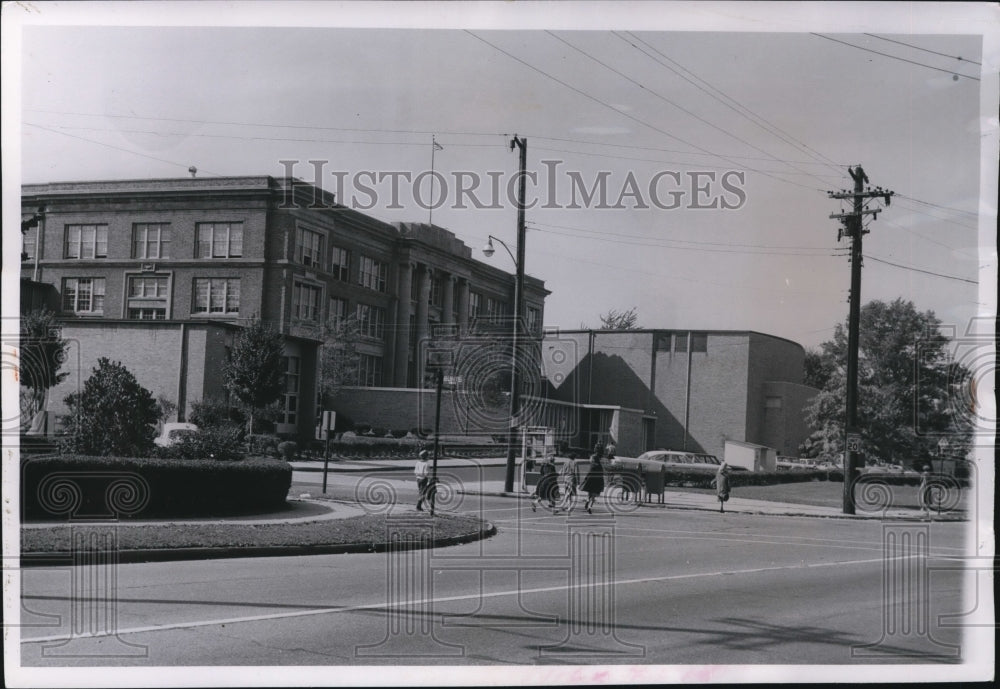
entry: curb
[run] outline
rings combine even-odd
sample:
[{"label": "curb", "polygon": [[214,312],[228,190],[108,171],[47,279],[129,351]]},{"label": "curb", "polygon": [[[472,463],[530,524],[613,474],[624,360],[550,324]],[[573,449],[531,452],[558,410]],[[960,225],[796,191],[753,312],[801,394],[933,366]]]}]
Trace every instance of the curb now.
[{"label": "curb", "polygon": [[[412,465],[408,464],[396,467],[391,466],[377,465],[369,467],[354,467],[338,466],[332,460],[328,470],[329,473],[351,473],[374,472],[397,472],[403,470],[412,470]],[[298,466],[292,465],[293,471],[310,472],[316,472],[323,473],[323,466]],[[489,464],[485,465],[476,465],[481,468],[498,467],[505,466],[501,464]]]},{"label": "curb", "polygon": [[[821,514],[787,511],[777,512],[757,511],[752,508],[729,510],[725,514],[748,514],[756,516],[778,516],[801,517],[821,519],[839,519],[886,522],[884,521],[927,522],[969,522],[968,516],[940,516],[927,520],[917,516],[892,516],[829,514]],[[530,494],[522,493],[489,492],[458,490],[458,494],[479,495],[489,497],[502,497],[518,499],[530,499]],[[710,507],[702,507],[690,505],[663,505],[667,509],[720,513],[718,509]]]},{"label": "curb", "polygon": [[[388,543],[365,543],[336,544],[228,547],[206,547],[118,550],[116,564],[217,559],[367,553],[379,553],[388,551]],[[62,566],[73,564],[73,554],[69,552],[50,552],[20,553],[20,568]],[[426,548],[444,547],[472,542],[493,536],[498,532],[493,522],[486,521],[478,531],[434,539]],[[393,550],[411,550],[424,549],[422,542],[403,540],[393,545]]]}]

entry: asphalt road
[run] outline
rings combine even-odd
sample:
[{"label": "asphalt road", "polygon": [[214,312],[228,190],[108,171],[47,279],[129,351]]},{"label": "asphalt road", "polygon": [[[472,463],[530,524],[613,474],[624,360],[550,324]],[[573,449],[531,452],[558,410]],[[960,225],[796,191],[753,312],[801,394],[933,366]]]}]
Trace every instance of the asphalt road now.
[{"label": "asphalt road", "polygon": [[[71,570],[23,570],[23,622],[44,626],[23,626],[23,665],[207,666],[234,665],[323,665],[786,664],[956,663],[965,652],[959,627],[941,627],[937,616],[967,610],[961,595],[976,583],[960,570],[964,523],[911,523],[885,527],[878,522],[647,509],[615,516],[602,508],[569,517],[531,511],[527,501],[463,496],[457,510],[480,512],[499,526],[499,535],[485,541],[443,549],[384,554],[218,560],[120,565],[95,578],[76,576],[76,590],[117,589],[115,604],[106,606],[75,595]],[[913,557],[885,560],[883,544],[885,533],[903,543],[905,533],[929,538],[927,570]],[[926,581],[926,592],[909,593],[885,581]],[[412,506],[400,505],[393,514],[412,514]]]}]

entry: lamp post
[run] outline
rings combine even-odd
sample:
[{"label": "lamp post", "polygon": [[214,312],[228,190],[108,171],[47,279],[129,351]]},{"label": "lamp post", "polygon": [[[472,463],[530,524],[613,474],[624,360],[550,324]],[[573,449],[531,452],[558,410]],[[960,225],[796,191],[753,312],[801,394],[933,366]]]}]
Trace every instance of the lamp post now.
[{"label": "lamp post", "polygon": [[499,242],[505,249],[514,263],[516,272],[514,306],[514,318],[512,332],[511,383],[509,415],[510,415],[504,491],[509,493],[513,491],[513,487],[515,471],[517,436],[515,422],[519,405],[519,397],[517,355],[520,313],[520,300],[523,281],[523,273],[519,263],[505,242],[489,234],[487,243],[483,248],[484,256],[491,257],[494,253],[493,240]]}]

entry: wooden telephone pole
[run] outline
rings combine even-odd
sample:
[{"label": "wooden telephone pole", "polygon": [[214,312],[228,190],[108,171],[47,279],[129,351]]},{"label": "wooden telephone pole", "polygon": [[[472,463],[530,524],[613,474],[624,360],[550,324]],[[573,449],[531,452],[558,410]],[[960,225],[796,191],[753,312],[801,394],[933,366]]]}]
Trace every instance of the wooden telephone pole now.
[{"label": "wooden telephone pole", "polygon": [[874,220],[882,208],[865,209],[866,199],[882,198],[887,207],[894,192],[877,188],[873,190],[868,185],[869,179],[859,164],[853,169],[847,168],[855,183],[853,192],[827,192],[831,198],[853,199],[853,207],[850,213],[831,214],[829,218],[842,220],[843,229],[838,232],[838,241],[845,235],[851,238],[851,284],[849,302],[848,340],[846,394],[846,408],[844,469],[843,514],[855,515],[854,488],[859,465],[858,457],[861,453],[861,436],[857,421],[857,391],[862,259],[862,236],[868,232],[863,226],[864,215],[871,215]]}]

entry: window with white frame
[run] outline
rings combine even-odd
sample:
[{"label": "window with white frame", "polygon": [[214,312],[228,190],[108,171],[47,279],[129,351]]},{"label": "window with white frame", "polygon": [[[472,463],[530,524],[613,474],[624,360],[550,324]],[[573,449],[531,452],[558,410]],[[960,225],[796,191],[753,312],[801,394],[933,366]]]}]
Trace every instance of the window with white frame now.
[{"label": "window with white frame", "polygon": [[469,306],[468,317],[470,323],[475,320],[477,316],[481,313],[483,297],[479,293],[473,292],[469,292]]},{"label": "window with white frame", "polygon": [[331,297],[329,301],[329,319],[330,325],[335,326],[348,316],[348,299],[337,297]]},{"label": "window with white frame", "polygon": [[366,256],[361,256],[359,266],[358,284],[370,289],[380,292],[385,292],[387,285],[387,264],[376,260]]},{"label": "window with white frame", "polygon": [[495,322],[501,321],[506,312],[506,303],[502,300],[491,297],[487,297],[485,303],[485,315],[488,320]]},{"label": "window with white frame", "polygon": [[243,222],[206,222],[197,224],[197,258],[226,258],[243,257]]},{"label": "window with white frame", "polygon": [[297,235],[296,254],[296,260],[304,265],[323,269],[323,255],[324,237],[322,233],[302,228],[299,228]]},{"label": "window with white frame", "polygon": [[136,223],[133,227],[133,245],[132,258],[149,259],[169,258],[170,254],[171,230],[169,223]]},{"label": "window with white frame", "polygon": [[382,384],[382,368],[383,358],[379,356],[367,354],[361,354],[359,357],[359,364],[358,385],[364,387],[380,387]]},{"label": "window with white frame", "polygon": [[28,231],[22,234],[22,260],[32,260],[35,258],[36,244],[36,234],[34,230],[30,229]]},{"label": "window with white frame", "polygon": [[300,358],[295,356],[282,357],[284,363],[285,377],[284,408],[284,417],[283,422],[287,424],[296,424],[297,420],[300,378],[301,372],[300,368],[301,364]]},{"label": "window with white frame", "polygon": [[105,294],[105,278],[64,278],[62,282],[62,307],[63,311],[81,314],[103,314],[103,310]]},{"label": "window with white frame", "polygon": [[529,332],[534,333],[538,332],[541,326],[541,313],[539,309],[534,307],[529,306],[527,309],[527,327]]},{"label": "window with white frame", "polygon": [[443,287],[442,280],[438,278],[432,278],[430,282],[430,290],[428,300],[428,304],[434,306],[441,307],[443,302]]},{"label": "window with white frame", "polygon": [[331,252],[331,262],[330,271],[336,279],[343,281],[349,281],[349,276],[350,272],[349,267],[350,254],[348,250],[333,245]]},{"label": "window with white frame", "polygon": [[293,290],[292,317],[304,321],[319,322],[321,313],[322,287],[306,283],[294,282]]},{"label": "window with white frame", "polygon": [[386,313],[385,309],[380,307],[358,303],[356,311],[360,333],[365,336],[375,338],[381,340],[384,338],[384,329]]},{"label": "window with white frame", "polygon": [[162,320],[166,318],[169,295],[169,275],[143,275],[141,276],[129,276],[127,282],[127,318],[141,320]]},{"label": "window with white frame", "polygon": [[240,278],[195,278],[194,283],[194,300],[192,313],[224,314],[238,314],[240,302]]},{"label": "window with white frame", "polygon": [[74,224],[65,226],[65,247],[64,256],[68,259],[83,259],[106,258],[108,245],[108,226],[104,224]]}]

